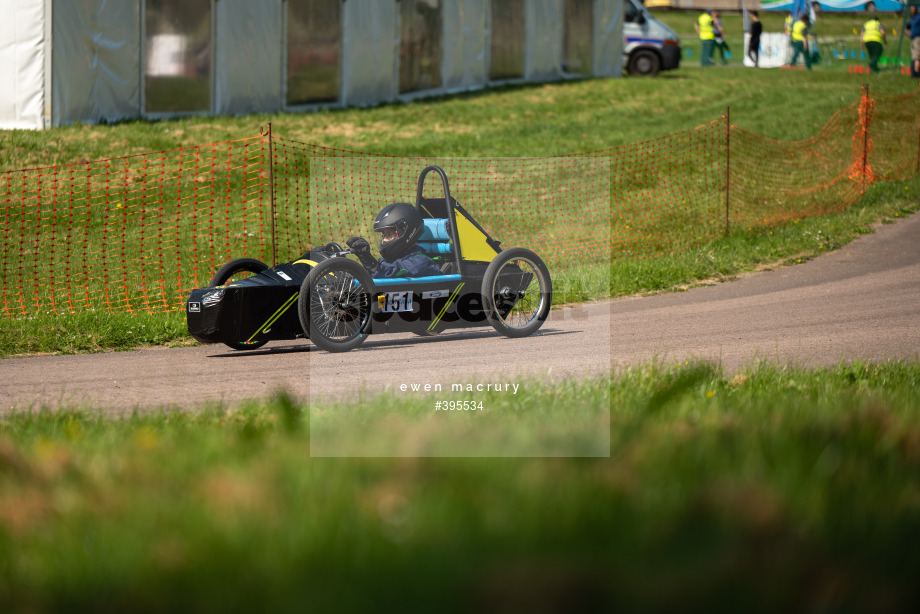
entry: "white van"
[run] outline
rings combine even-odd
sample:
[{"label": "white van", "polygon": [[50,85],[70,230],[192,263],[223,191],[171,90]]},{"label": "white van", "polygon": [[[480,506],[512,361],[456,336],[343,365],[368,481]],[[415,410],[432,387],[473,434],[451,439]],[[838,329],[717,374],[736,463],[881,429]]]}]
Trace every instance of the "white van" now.
[{"label": "white van", "polygon": [[661,70],[671,70],[679,67],[681,55],[680,39],[675,31],[652,16],[638,0],[624,0],[624,53],[623,64],[625,71],[632,75],[645,75],[654,76]]}]

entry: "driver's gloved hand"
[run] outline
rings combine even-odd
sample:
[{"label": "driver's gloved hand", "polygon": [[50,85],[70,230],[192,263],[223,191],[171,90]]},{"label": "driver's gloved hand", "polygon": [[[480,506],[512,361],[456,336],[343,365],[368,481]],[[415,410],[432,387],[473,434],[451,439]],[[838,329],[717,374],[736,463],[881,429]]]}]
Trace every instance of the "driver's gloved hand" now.
[{"label": "driver's gloved hand", "polygon": [[345,243],[350,247],[361,263],[365,268],[371,270],[376,268],[378,264],[377,260],[370,254],[370,245],[367,240],[362,237],[351,237]]}]

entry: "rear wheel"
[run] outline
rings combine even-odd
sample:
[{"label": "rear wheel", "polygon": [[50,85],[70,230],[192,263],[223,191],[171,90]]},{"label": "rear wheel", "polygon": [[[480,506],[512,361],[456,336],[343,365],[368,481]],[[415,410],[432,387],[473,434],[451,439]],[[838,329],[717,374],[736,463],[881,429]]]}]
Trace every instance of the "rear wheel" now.
[{"label": "rear wheel", "polygon": [[516,338],[530,335],[541,327],[550,310],[552,298],[552,286],[549,271],[542,259],[533,252],[524,248],[512,248],[503,251],[496,256],[487,268],[483,279],[482,294],[485,311],[490,324],[500,333],[506,336]]},{"label": "rear wheel", "polygon": [[[211,279],[209,286],[214,287],[225,286],[262,272],[270,268],[266,264],[256,259],[246,258],[241,258],[230,261],[219,269]],[[250,342],[224,342],[225,345],[235,350],[250,350],[259,348],[266,344],[267,340]]]},{"label": "rear wheel", "polygon": [[656,53],[647,49],[641,49],[634,52],[630,57],[628,65],[628,70],[631,75],[656,76],[660,70],[660,58]]},{"label": "rear wheel", "polygon": [[264,271],[269,268],[266,264],[256,259],[246,258],[240,258],[231,261],[224,265],[215,273],[208,285],[213,287],[226,285]]},{"label": "rear wheel", "polygon": [[329,352],[341,352],[348,351],[363,343],[367,335],[366,331],[371,317],[371,297],[373,290],[372,279],[363,266],[345,258],[333,258],[320,263],[312,269],[302,284],[298,301],[299,318],[304,331],[315,345]]}]

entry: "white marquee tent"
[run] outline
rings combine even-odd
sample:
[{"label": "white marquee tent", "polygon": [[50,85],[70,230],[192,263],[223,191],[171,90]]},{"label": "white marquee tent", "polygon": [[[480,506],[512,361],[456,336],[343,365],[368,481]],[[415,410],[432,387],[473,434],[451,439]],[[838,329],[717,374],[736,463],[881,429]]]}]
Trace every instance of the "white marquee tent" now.
[{"label": "white marquee tent", "polygon": [[0,128],[37,129],[80,121],[91,122],[200,113],[235,114],[333,106],[358,106],[482,88],[490,84],[554,80],[570,77],[621,75],[623,0],[0,0],[3,10],[0,33]]}]

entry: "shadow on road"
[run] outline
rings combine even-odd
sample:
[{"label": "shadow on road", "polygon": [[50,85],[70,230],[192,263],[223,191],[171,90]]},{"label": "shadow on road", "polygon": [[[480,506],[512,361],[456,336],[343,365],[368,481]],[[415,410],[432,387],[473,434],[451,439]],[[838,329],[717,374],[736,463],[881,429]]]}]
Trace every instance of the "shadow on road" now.
[{"label": "shadow on road", "polygon": [[[410,338],[374,341],[367,341],[352,352],[381,350],[393,347],[422,344],[439,343],[454,341],[473,340],[487,338],[496,338],[506,340],[517,341],[503,336],[494,331],[485,331],[472,333],[455,333],[433,336],[418,336]],[[302,352],[318,352],[322,350],[311,344],[307,343],[303,345],[296,345],[246,351],[236,351],[210,355],[206,358],[238,358],[260,356],[285,355]],[[575,334],[582,332],[574,330],[568,331],[550,328],[544,328],[533,334],[532,337],[540,337]]]}]

